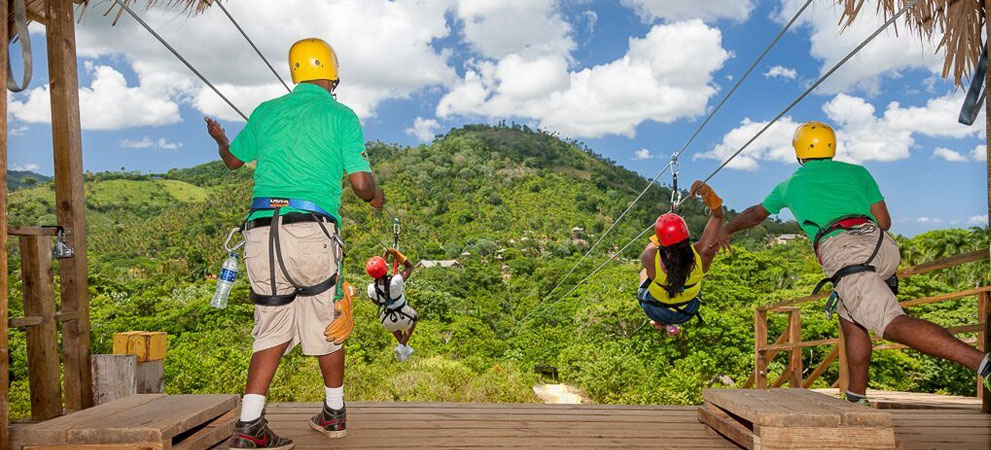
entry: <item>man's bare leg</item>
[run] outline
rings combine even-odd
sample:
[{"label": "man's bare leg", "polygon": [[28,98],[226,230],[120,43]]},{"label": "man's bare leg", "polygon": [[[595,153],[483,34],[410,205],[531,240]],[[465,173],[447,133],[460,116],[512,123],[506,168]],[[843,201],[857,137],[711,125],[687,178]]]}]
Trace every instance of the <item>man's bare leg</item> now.
[{"label": "man's bare leg", "polygon": [[959,340],[945,329],[928,321],[903,315],[894,319],[886,328],[883,335],[884,339],[906,345],[924,354],[956,362],[964,366],[976,371],[986,355],[973,347]]},{"label": "man's bare leg", "polygon": [[325,387],[336,388],[342,387],[343,383],[345,363],[345,351],[343,347],[341,349],[332,353],[318,357],[318,360],[324,380]]},{"label": "man's bare leg", "polygon": [[868,382],[869,369],[872,351],[872,345],[870,337],[866,329],[850,321],[840,318],[840,322],[845,336],[845,345],[849,374],[847,390],[861,396],[865,396]]},{"label": "man's bare leg", "polygon": [[248,377],[245,394],[265,395],[276,372],[281,358],[290,342],[286,343],[255,352],[252,355],[248,371]]}]

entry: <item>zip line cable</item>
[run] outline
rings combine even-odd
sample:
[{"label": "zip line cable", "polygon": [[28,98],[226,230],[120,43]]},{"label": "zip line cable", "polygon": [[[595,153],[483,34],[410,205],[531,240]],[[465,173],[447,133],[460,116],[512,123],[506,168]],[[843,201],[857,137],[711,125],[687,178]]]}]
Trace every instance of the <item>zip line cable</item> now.
[{"label": "zip line cable", "polygon": [[715,115],[748,77],[763,59],[788,31],[814,0],[807,0],[743,74],[715,107],[699,125],[677,153],[673,155],[672,162],[660,170],[610,226],[582,256],[579,260],[557,284],[546,294],[544,298],[548,297],[562,285],[586,259],[590,254],[631,210],[634,206],[658,180],[661,176],[694,141]]},{"label": "zip line cable", "polygon": [[[706,184],[736,157],[768,129],[779,120],[848,61],[910,9],[917,4],[919,0],[913,0],[886,21],[876,30],[829,70],[819,77],[816,81],[785,108],[757,133],[703,180]],[[562,300],[602,269],[607,264],[620,255],[624,250],[637,241],[653,227],[649,226],[636,237],[627,243],[623,248],[594,270],[564,295],[551,303]]]},{"label": "zip line cable", "polygon": [[271,71],[279,80],[286,89],[291,92],[291,89],[285,81],[259,49],[249,37],[240,25],[228,11],[221,0],[217,0],[216,3],[227,17],[253,49]]},{"label": "zip line cable", "polygon": [[203,75],[187,60],[147,23],[121,0],[112,0],[118,5],[150,33],[206,85],[210,88],[236,112],[247,122],[248,117],[238,108],[223,94]]}]

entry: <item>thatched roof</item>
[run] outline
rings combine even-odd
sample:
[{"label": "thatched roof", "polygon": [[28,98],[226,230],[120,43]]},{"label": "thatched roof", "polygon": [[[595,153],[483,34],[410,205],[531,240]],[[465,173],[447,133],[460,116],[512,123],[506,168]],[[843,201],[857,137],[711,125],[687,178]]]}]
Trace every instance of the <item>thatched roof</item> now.
[{"label": "thatched roof", "polygon": [[[976,67],[983,46],[982,37],[985,21],[984,0],[918,0],[918,4],[910,9],[906,14],[910,31],[922,39],[933,40],[938,33],[943,36],[937,43],[937,51],[945,50],[946,56],[941,76],[945,78],[952,74],[955,82],[958,86]],[[844,7],[843,27],[847,26],[854,21],[865,6],[865,0],[834,0]],[[877,0],[876,8],[888,18],[907,4],[912,0]]]}]

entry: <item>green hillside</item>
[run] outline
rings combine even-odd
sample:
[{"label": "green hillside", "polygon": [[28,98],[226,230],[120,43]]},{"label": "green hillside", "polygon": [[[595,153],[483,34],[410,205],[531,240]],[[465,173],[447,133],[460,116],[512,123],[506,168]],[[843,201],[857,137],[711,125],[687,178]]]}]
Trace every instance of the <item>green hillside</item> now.
[{"label": "green hillside", "polygon": [[[387,195],[389,207],[403,222],[402,249],[413,259],[460,258],[463,268],[416,270],[408,286],[407,296],[422,318],[411,344],[417,350],[410,362],[399,364],[392,358],[393,337],[381,328],[374,305],[362,299],[356,306],[356,327],[348,344],[346,390],[350,400],[533,402],[532,385],[540,380],[531,369],[539,363],[559,367],[562,381],[578,387],[596,402],[688,404],[700,402],[701,387],[722,385],[727,379],[742,382],[752,370],[753,306],[806,294],[821,275],[805,241],[765,248],[766,235],[797,231],[796,225],[769,222],[741,239],[732,255],[718,257],[705,286],[705,325],[692,324],[677,340],[664,337],[649,327],[635,300],[639,243],[569,297],[558,300],[564,289],[544,298],[582,252],[571,239],[572,227],[585,228],[584,239],[593,243],[648,181],[576,144],[521,127],[471,126],[454,131],[429,146],[406,147],[374,142],[367,147],[372,164]],[[208,306],[216,283],[206,279],[218,269],[225,255],[221,246],[226,233],[240,221],[250,197],[251,171],[247,168],[232,173],[217,162],[155,176],[103,173],[87,180],[93,352],[110,352],[112,333],[134,329],[167,331],[170,335],[166,390],[173,393],[242,392],[250,355],[252,308],[242,272],[225,311]],[[876,388],[973,393],[975,380],[968,373],[907,352],[888,352],[876,355],[873,384]],[[365,291],[364,259],[381,251],[374,239],[391,240],[392,216],[374,212],[345,188],[343,214],[348,253],[344,277]],[[670,190],[658,186],[651,190],[575,275],[583,276],[669,208]],[[317,362],[294,351],[280,369],[269,397],[275,401],[307,401],[323,398]],[[928,233],[903,243],[906,261],[919,262],[986,245],[986,233],[978,229]],[[52,187],[44,185],[11,194],[11,221],[18,225],[53,223]],[[912,279],[902,289],[906,296],[926,295],[986,282],[987,265]],[[12,401],[15,416],[26,414],[27,378],[23,333],[15,330]],[[974,301],[932,305],[920,311],[941,323],[961,324],[974,314]],[[807,341],[835,335],[835,326],[812,304],[802,314]],[[20,315],[20,275],[15,252],[11,272],[12,315]],[[700,204],[687,201],[682,210],[696,234],[706,219]],[[835,367],[819,382],[824,386],[836,379]],[[775,321],[770,333],[781,333],[785,323]]]}]

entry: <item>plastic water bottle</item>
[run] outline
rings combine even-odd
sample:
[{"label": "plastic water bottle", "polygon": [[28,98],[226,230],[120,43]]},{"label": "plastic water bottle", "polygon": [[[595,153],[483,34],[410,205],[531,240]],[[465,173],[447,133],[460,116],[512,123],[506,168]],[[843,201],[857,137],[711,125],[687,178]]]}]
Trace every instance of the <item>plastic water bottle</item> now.
[{"label": "plastic water bottle", "polygon": [[211,306],[220,309],[226,308],[229,295],[237,275],[238,267],[238,261],[236,253],[231,252],[229,257],[224,262],[221,271],[217,279],[217,286],[215,294],[211,301]]}]

